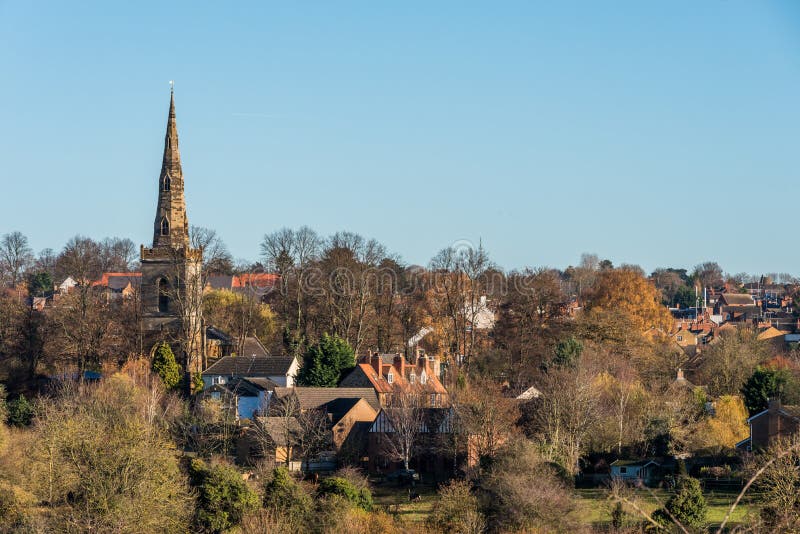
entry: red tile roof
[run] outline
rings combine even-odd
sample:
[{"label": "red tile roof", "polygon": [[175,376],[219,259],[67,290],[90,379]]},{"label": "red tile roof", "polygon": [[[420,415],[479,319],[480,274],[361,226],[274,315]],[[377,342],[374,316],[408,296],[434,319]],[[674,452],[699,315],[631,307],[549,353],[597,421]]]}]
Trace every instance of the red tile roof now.
[{"label": "red tile roof", "polygon": [[109,277],[119,277],[138,278],[142,276],[142,272],[103,272],[100,280],[92,282],[92,286],[102,286],[107,287],[109,282]]},{"label": "red tile roof", "polygon": [[233,277],[232,284],[232,288],[241,288],[249,286],[259,287],[263,288],[275,286],[279,279],[279,275],[270,273],[244,273],[244,274]]}]

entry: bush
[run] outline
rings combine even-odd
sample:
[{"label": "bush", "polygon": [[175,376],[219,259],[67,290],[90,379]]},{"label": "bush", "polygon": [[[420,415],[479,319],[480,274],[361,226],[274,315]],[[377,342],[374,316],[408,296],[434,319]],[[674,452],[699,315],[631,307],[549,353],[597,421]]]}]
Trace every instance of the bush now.
[{"label": "bush", "polygon": [[311,497],[297,481],[293,479],[286,468],[281,467],[273,470],[272,479],[265,485],[263,503],[264,507],[280,513],[286,516],[296,523],[301,523],[307,519],[313,507],[313,503]]},{"label": "bush", "polygon": [[479,510],[478,499],[471,493],[469,482],[453,480],[439,491],[439,500],[435,503],[432,511],[426,522],[428,527],[435,532],[453,532],[461,534],[479,534],[484,531],[485,521]]},{"label": "bush", "polygon": [[193,460],[190,465],[190,476],[192,484],[198,491],[198,502],[197,521],[203,527],[214,532],[221,532],[239,524],[246,513],[258,509],[258,496],[247,484],[242,478],[240,473],[233,467],[222,465],[208,466],[201,460]]},{"label": "bush", "polygon": [[161,379],[164,385],[168,389],[173,389],[181,382],[181,371],[180,367],[176,361],[173,351],[168,343],[162,341],[158,346],[154,354],[152,362],[152,369]]},{"label": "bush", "polygon": [[333,495],[338,495],[347,501],[352,505],[367,511],[371,511],[373,504],[372,496],[370,490],[365,487],[360,489],[345,478],[337,477],[330,477],[321,481],[317,490],[317,495],[323,497]]},{"label": "bush", "polygon": [[34,408],[24,395],[20,394],[16,399],[8,403],[8,424],[19,427],[30,426],[34,413]]},{"label": "bush", "polygon": [[663,508],[658,510],[653,514],[653,518],[660,523],[667,525],[673,523],[670,515],[683,525],[695,527],[700,526],[704,523],[707,510],[707,505],[699,481],[693,477],[681,476],[678,480],[675,493],[670,497]]}]

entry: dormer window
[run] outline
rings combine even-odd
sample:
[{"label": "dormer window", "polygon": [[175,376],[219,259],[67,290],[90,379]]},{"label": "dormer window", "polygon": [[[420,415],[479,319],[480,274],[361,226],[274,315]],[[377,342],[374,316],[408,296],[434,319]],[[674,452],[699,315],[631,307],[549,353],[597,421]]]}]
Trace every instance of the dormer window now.
[{"label": "dormer window", "polygon": [[420,383],[424,385],[427,381],[427,374],[423,371],[420,376]]},{"label": "dormer window", "polygon": [[390,371],[387,375],[387,382],[390,384],[392,384],[394,380],[394,374]]},{"label": "dormer window", "polygon": [[416,380],[416,376],[415,373],[411,372],[409,376],[409,380],[411,384],[415,384]]},{"label": "dormer window", "polygon": [[171,179],[169,175],[167,174],[164,179],[163,184],[163,190],[166,191],[170,191],[171,187]]},{"label": "dormer window", "polygon": [[160,227],[160,232],[162,236],[165,236],[169,235],[169,223],[166,218],[162,218]]}]

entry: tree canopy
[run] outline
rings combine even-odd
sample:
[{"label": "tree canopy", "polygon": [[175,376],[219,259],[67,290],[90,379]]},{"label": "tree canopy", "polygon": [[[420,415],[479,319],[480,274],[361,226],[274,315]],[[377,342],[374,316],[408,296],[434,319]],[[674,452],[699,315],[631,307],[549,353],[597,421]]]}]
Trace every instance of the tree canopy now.
[{"label": "tree canopy", "polygon": [[302,366],[297,378],[298,384],[302,386],[329,387],[336,387],[345,373],[355,367],[355,358],[353,349],[345,340],[335,335],[330,335],[326,333],[321,338],[319,342],[310,346],[304,357]]}]

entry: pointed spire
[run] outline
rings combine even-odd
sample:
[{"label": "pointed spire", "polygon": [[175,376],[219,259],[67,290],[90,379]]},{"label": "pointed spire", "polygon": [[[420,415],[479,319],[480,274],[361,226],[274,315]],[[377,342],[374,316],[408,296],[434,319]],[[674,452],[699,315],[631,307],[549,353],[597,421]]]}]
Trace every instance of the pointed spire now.
[{"label": "pointed spire", "polygon": [[157,211],[154,226],[154,235],[153,246],[179,246],[188,244],[188,225],[185,208],[184,187],[180,156],[175,107],[173,82],[170,82],[170,101],[165,138],[161,172],[159,176],[159,193]]}]

